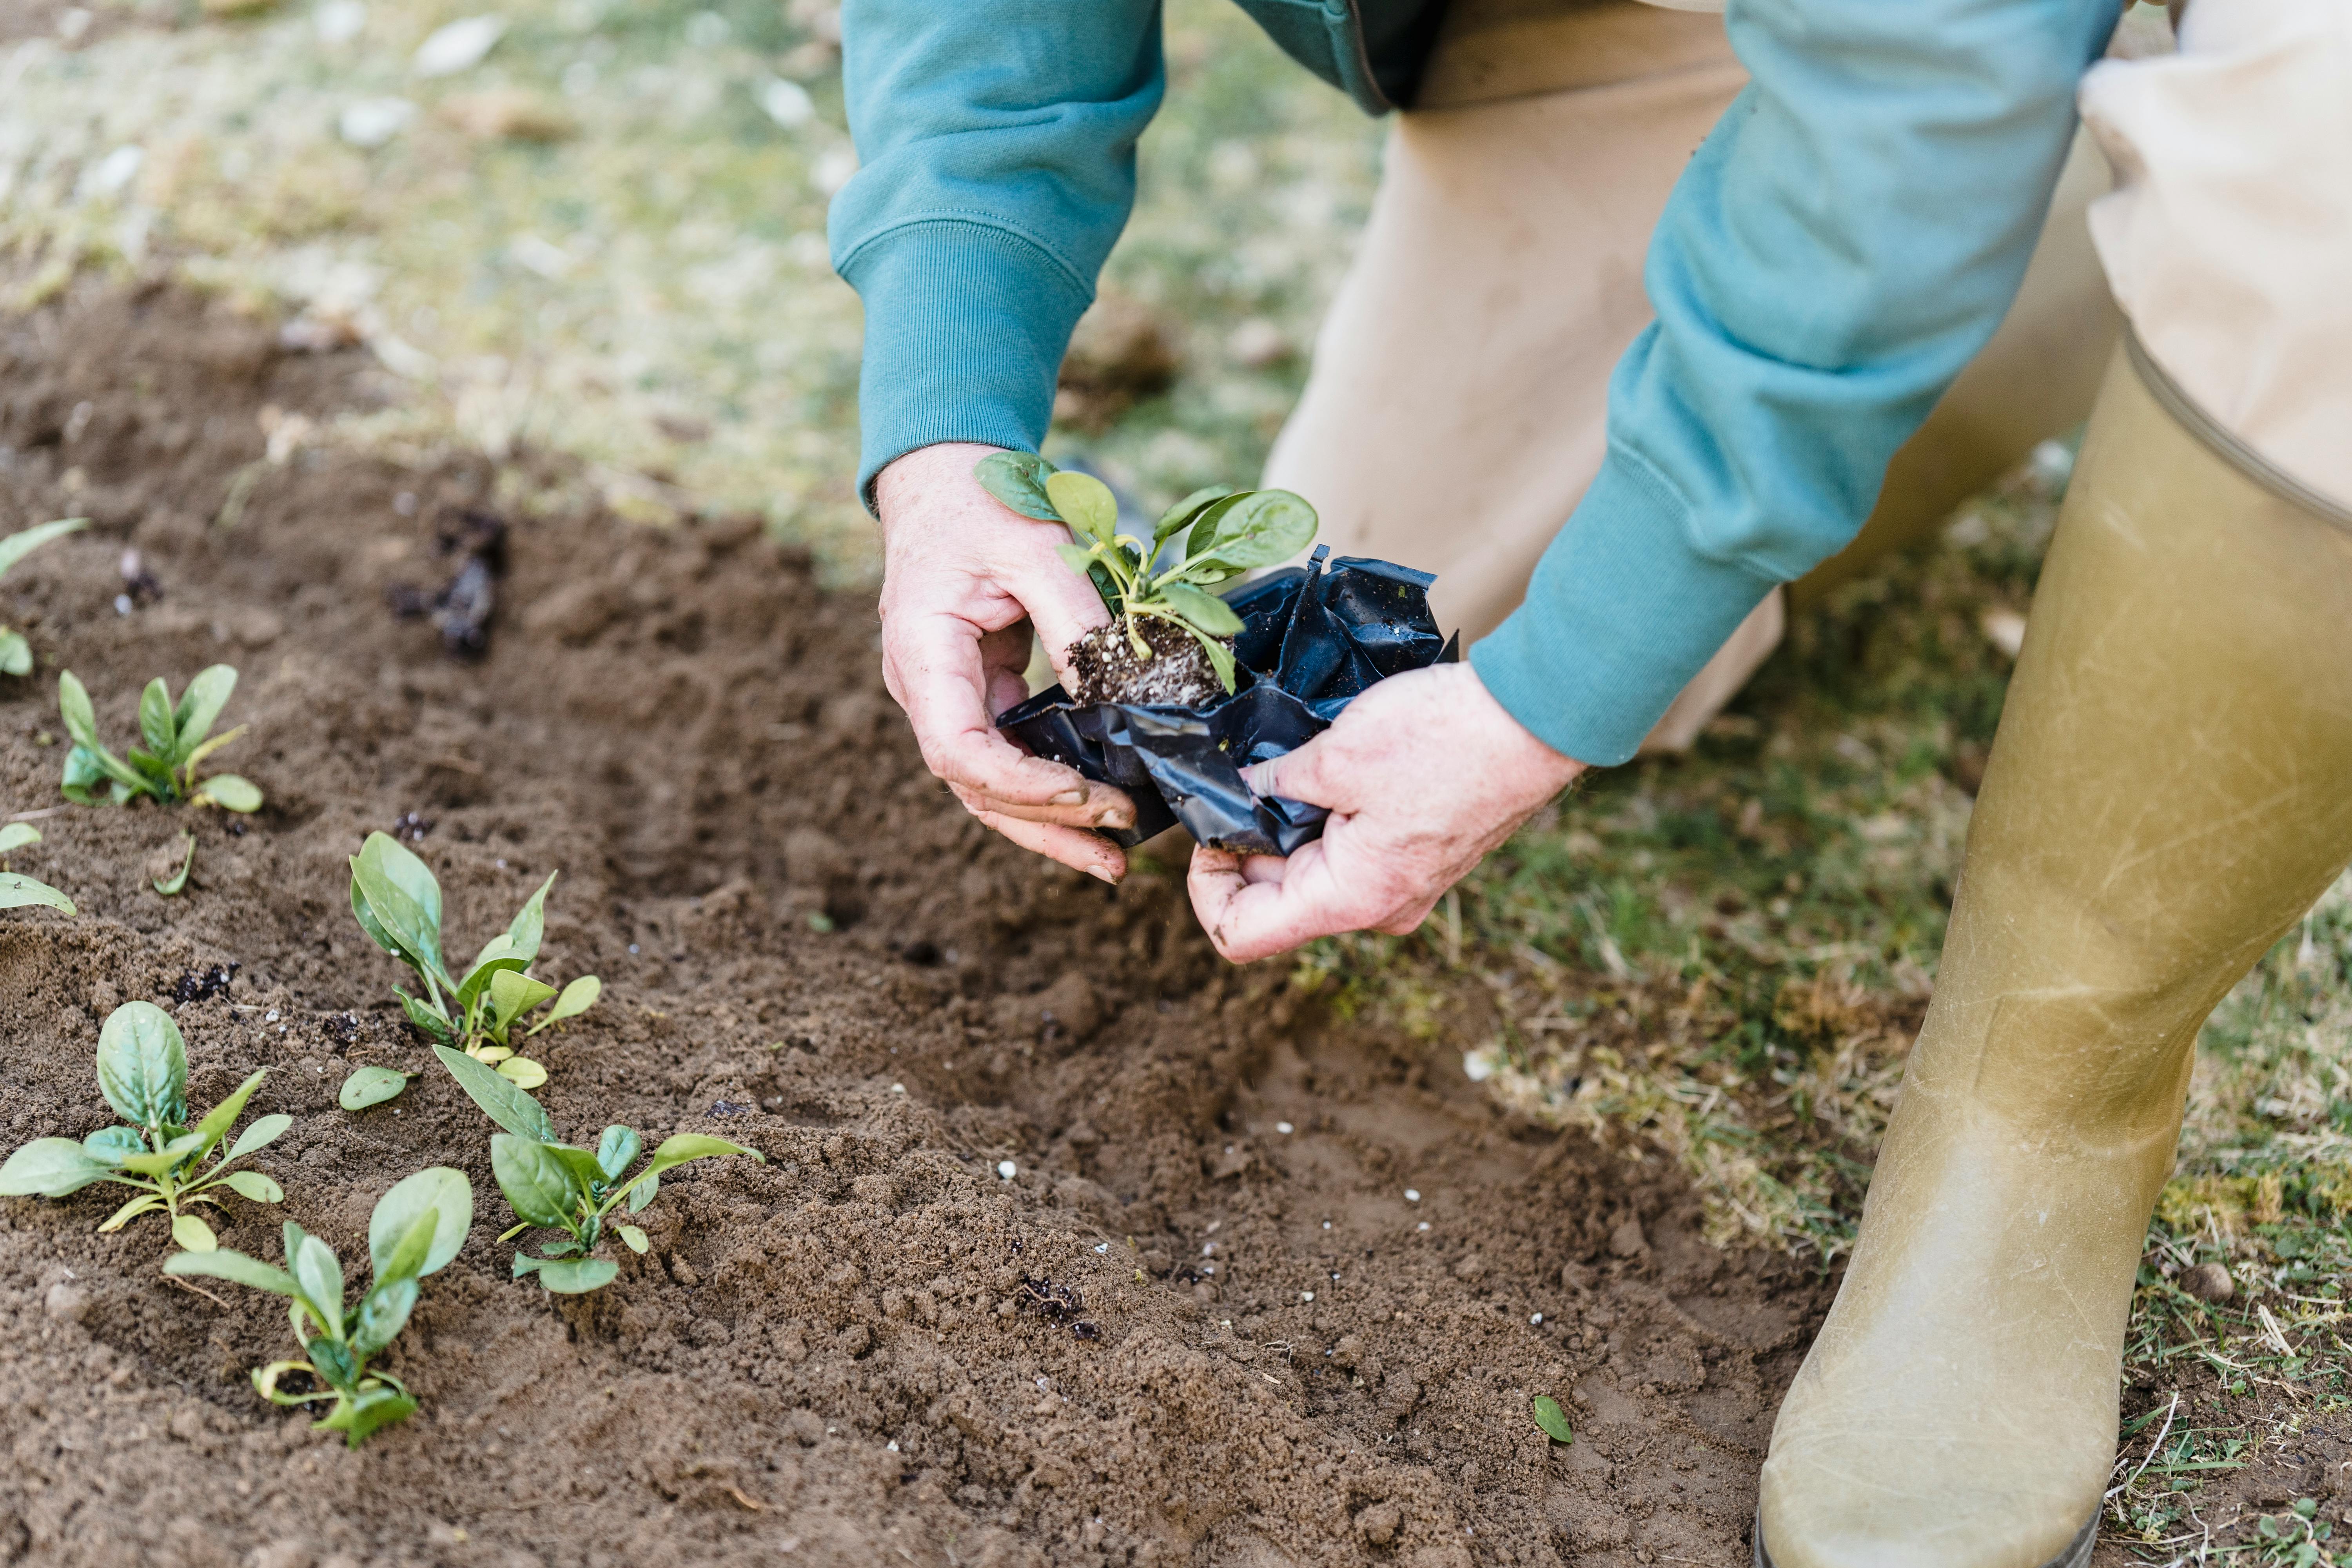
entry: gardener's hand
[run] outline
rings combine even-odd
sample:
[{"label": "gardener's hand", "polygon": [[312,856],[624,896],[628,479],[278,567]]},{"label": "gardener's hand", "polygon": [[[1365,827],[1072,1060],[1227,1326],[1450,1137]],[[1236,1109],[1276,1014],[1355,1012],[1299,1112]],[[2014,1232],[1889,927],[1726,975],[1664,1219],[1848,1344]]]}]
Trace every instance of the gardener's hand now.
[{"label": "gardener's hand", "polygon": [[1381,680],[1349,705],[1333,725],[1299,749],[1246,771],[1253,790],[1328,807],[1332,812],[1322,837],[1289,857],[1245,857],[1202,847],[1194,850],[1188,885],[1196,914],[1222,955],[1240,963],[1284,952],[1318,937],[1365,929],[1402,935],[1416,929],[1446,889],[1584,770],[1584,764],[1553,751],[1519,724],[1488,693],[1470,665],[1433,666]]},{"label": "gardener's hand", "polygon": [[982,823],[1018,844],[1112,883],[1125,874],[1125,857],[1118,847],[1087,828],[1131,826],[1134,805],[1115,786],[1090,783],[1068,767],[1026,754],[994,729],[993,718],[1027,697],[1023,672],[1029,658],[1032,624],[1060,672],[1070,642],[1111,618],[1095,589],[1054,552],[1071,539],[1066,526],[1023,518],[1000,505],[972,477],[973,465],[995,447],[959,443],[920,448],[892,462],[877,478],[877,493],[885,544],[885,579],[880,597],[886,685],[910,719],[926,763]]}]

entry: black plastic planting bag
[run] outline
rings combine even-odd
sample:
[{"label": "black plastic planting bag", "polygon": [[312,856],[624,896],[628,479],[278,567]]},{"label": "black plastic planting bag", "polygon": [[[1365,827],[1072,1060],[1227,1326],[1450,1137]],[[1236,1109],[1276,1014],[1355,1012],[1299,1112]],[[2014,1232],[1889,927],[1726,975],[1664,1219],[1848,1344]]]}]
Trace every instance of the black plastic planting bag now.
[{"label": "black plastic planting bag", "polygon": [[1198,842],[1244,853],[1286,855],[1320,836],[1328,813],[1320,807],[1251,793],[1241,769],[1295,749],[1329,724],[1360,692],[1384,677],[1455,658],[1456,643],[1440,635],[1426,601],[1433,575],[1381,561],[1342,557],[1325,564],[1328,548],[1318,546],[1307,568],[1285,568],[1224,595],[1244,624],[1234,642],[1237,691],[1202,707],[1118,704],[1076,705],[1058,684],[1001,715],[997,725],[1040,756],[1072,766],[1089,780],[1116,784],[1136,800],[1138,823],[1112,838],[1131,847],[1181,822]]}]

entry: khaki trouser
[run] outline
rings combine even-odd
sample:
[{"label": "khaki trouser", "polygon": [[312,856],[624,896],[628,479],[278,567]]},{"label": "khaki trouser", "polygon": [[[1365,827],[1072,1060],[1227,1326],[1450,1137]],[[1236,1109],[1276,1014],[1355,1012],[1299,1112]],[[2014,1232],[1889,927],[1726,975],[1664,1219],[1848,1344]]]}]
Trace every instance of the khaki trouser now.
[{"label": "khaki trouser", "polygon": [[[1651,232],[1684,165],[1747,79],[1716,16],[1616,0],[1454,0],[1415,109],[1399,117],[1388,144],[1383,179],[1359,251],[1319,334],[1309,386],[1269,458],[1265,481],[1310,497],[1335,552],[1372,554],[1437,573],[1433,599],[1443,625],[1481,637],[1519,603],[1537,560],[1597,471],[1604,450],[1607,382],[1616,362],[1652,317],[1641,275]],[[1877,509],[1854,543],[1790,590],[1799,606],[1880,552],[1914,539],[2046,437],[2070,429],[2086,415],[2118,323],[2089,243],[2083,209],[2108,185],[2105,161],[2078,142],[2017,302],[1998,333],[1895,458]],[[1779,593],[1766,599],[1660,721],[1644,749],[1684,749],[1780,642],[1786,611]]]}]

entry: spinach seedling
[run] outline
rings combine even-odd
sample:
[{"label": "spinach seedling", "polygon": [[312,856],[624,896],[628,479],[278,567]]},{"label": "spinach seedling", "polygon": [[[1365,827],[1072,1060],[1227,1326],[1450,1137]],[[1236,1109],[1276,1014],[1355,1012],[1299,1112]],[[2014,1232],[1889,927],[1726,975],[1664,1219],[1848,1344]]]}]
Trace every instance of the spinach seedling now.
[{"label": "spinach seedling", "polygon": [[[591,1256],[602,1238],[610,1211],[625,1200],[629,1214],[642,1213],[656,1194],[661,1173],[692,1160],[740,1153],[764,1163],[764,1155],[755,1150],[707,1135],[684,1133],[667,1138],[635,1176],[626,1175],[642,1149],[638,1133],[624,1125],[606,1127],[594,1152],[552,1141],[507,1134],[493,1136],[491,1152],[493,1175],[520,1223],[501,1235],[501,1242],[532,1226],[554,1229],[562,1234],[541,1247],[541,1258],[518,1252],[512,1263],[514,1278],[535,1275],[550,1292],[572,1294],[593,1290],[614,1279],[619,1268],[615,1261]],[[615,1220],[610,1226],[633,1251],[645,1254],[650,1244],[641,1228]]]},{"label": "spinach seedling", "polygon": [[60,788],[67,798],[81,805],[124,804],[142,795],[163,803],[207,805],[239,813],[253,813],[264,804],[260,791],[235,773],[198,777],[197,765],[243,733],[244,725],[215,737],[209,733],[236,688],[238,674],[233,667],[215,665],[198,673],[174,704],[165,682],[158,677],[142,692],[139,713],[142,745],[129,749],[127,762],[106,749],[99,739],[92,702],[84,686],[71,671],[60,672],[59,706],[64,724],[76,743],[68,756]]},{"label": "spinach seedling", "polygon": [[[596,976],[575,978],[560,991],[526,973],[538,955],[544,930],[544,902],[556,877],[552,873],[519,911],[509,929],[486,943],[462,978],[454,978],[442,952],[442,892],[425,861],[387,834],[373,832],[351,861],[350,903],[361,926],[378,946],[410,967],[422,980],[425,994],[421,998],[396,990],[410,1020],[441,1048],[492,1067],[497,1074],[520,1089],[534,1088],[547,1080],[543,1065],[518,1055],[514,1047],[550,1027],[589,1010],[602,992]],[[551,1000],[554,1005],[533,1022],[530,1016]],[[479,1103],[469,1078],[459,1079]]]},{"label": "spinach seedling", "polygon": [[[460,1250],[473,1220],[473,1191],[464,1172],[431,1166],[396,1183],[374,1206],[367,1232],[373,1282],[356,1304],[348,1305],[341,1263],[328,1243],[289,1222],[285,1226],[286,1268],[281,1268],[232,1249],[181,1252],[165,1262],[166,1274],[215,1278],[290,1298],[289,1321],[307,1359],[277,1361],[250,1373],[257,1393],[277,1405],[297,1406],[332,1400],[331,1409],[312,1429],[341,1431],[354,1449],[373,1431],[412,1415],[418,1404],[398,1377],[367,1369],[368,1361],[390,1344],[407,1322],[418,1298],[418,1281],[444,1268]],[[296,1373],[306,1374],[320,1387],[307,1393],[285,1392],[280,1381]]]},{"label": "spinach seedling", "polygon": [[1071,568],[1090,578],[1139,658],[1148,662],[1154,656],[1138,626],[1139,619],[1155,619],[1180,626],[1201,645],[1228,694],[1236,689],[1230,639],[1242,630],[1242,621],[1224,601],[1208,590],[1250,569],[1279,563],[1311,543],[1318,521],[1304,499],[1285,490],[1238,491],[1229,487],[1205,487],[1174,504],[1157,521],[1149,541],[1117,531],[1117,500],[1108,487],[1089,475],[1059,469],[1034,453],[998,452],[980,460],[974,477],[998,500],[1020,515],[1068,525],[1076,542],[1058,548]]},{"label": "spinach seedling", "polygon": [[8,870],[6,858],[11,852],[42,842],[42,836],[27,823],[0,824],[0,910],[34,907],[54,908],[69,916],[79,913],[75,906],[63,893],[28,876]]},{"label": "spinach seedling", "polygon": [[[85,528],[89,519],[74,518],[37,525],[0,539],[0,576],[4,574],[27,553],[52,540]],[[29,644],[20,632],[0,626],[0,674],[23,678],[33,670],[33,655]]]},{"label": "spinach seedling", "polygon": [[204,1158],[217,1149],[268,1072],[258,1069],[195,1124],[188,1126],[187,1067],[184,1037],[171,1016],[150,1002],[134,1000],[115,1009],[102,1027],[95,1063],[100,1088],[109,1105],[128,1123],[103,1129],[79,1142],[62,1137],[42,1138],[17,1149],[0,1167],[0,1195],[62,1197],[102,1180],[140,1191],[97,1228],[111,1232],[146,1212],[161,1209],[171,1215],[173,1240],[191,1252],[210,1252],[218,1246],[213,1229],[188,1205],[222,1204],[223,1188],[258,1203],[278,1203],[284,1195],[278,1183],[260,1173],[226,1167],[276,1141],[291,1124],[291,1117],[277,1113],[257,1120],[207,1168]]}]

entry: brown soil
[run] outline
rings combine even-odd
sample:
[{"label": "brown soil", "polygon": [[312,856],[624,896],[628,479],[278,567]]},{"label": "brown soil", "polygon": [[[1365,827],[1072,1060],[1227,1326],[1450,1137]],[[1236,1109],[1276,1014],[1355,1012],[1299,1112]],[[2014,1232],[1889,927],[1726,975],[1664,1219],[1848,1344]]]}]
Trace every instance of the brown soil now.
[{"label": "brown soil", "polygon": [[[871,603],[819,593],[804,559],[731,521],[649,533],[586,508],[512,520],[504,600],[483,663],[451,663],[433,626],[392,616],[385,590],[446,574],[429,551],[438,520],[513,492],[477,460],[415,467],[315,452],[260,471],[233,529],[211,521],[238,469],[263,455],[260,414],[365,401],[379,376],[358,357],[281,358],[268,331],[169,291],[80,297],[0,324],[0,529],[78,510],[97,526],[30,558],[0,592],[44,659],[35,680],[0,684],[0,807],[56,802],[55,669],[83,675],[110,729],[128,731],[140,683],[227,658],[246,672],[228,720],[254,727],[225,758],[270,796],[248,825],[153,809],[63,811],[17,867],[65,887],[86,912],[0,916],[0,1122],[7,1145],[107,1121],[89,1068],[98,1020],[134,995],[173,1005],[188,1037],[199,1103],[268,1066],[255,1109],[297,1118],[259,1163],[286,1186],[285,1215],[335,1240],[357,1273],[367,1212],[392,1180],[436,1162],[472,1173],[478,1224],[387,1359],[425,1408],[355,1453],[256,1398],[246,1370],[290,1352],[274,1299],[166,1283],[157,1221],[98,1237],[107,1196],[0,1202],[0,1562],[187,1568],[861,1563],[1744,1563],[1756,1463],[1825,1287],[1786,1261],[1701,1246],[1687,1195],[1661,1165],[1509,1121],[1461,1078],[1457,1042],[1390,1039],[1302,1008],[1278,966],[1222,968],[1191,923],[1177,879],[1144,868],[1116,894],[987,836],[927,775],[877,678]],[[511,1279],[482,1117],[435,1070],[392,1105],[346,1116],[332,1094],[357,1064],[431,1065],[392,1003],[396,971],[351,923],[344,862],[368,829],[398,826],[439,873],[463,952],[555,868],[546,968],[604,975],[604,1005],[554,1040],[543,1099],[562,1128],[711,1129],[770,1156],[689,1167],[643,1217],[655,1247],[598,1295],[561,1300]],[[141,868],[187,820],[202,839],[190,891],[159,899]],[[225,1244],[276,1258],[278,1214],[241,1204],[222,1225]],[[118,614],[124,546],[136,544],[163,596]],[[1578,1438],[1552,1446],[1528,1415],[1541,1392],[1568,1404]],[[507,479],[559,493],[568,475],[551,464]]]},{"label": "brown soil", "polygon": [[1066,688],[1079,703],[1113,702],[1141,704],[1201,705],[1215,701],[1226,693],[1205,651],[1190,633],[1163,620],[1139,617],[1135,627],[1152,652],[1149,660],[1138,658],[1121,620],[1088,632],[1068,649]]}]

